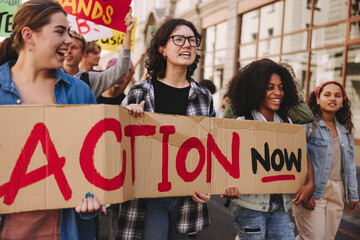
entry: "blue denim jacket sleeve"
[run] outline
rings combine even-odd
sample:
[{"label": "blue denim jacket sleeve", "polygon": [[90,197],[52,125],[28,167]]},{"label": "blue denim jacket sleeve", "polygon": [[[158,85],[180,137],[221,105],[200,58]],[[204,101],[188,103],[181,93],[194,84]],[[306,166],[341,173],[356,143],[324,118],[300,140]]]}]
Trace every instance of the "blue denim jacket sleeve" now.
[{"label": "blue denim jacket sleeve", "polygon": [[[56,81],[54,91],[54,93],[56,104],[96,104],[96,100],[94,95],[91,90],[87,85],[87,84],[65,73],[60,70],[56,70]],[[62,209],[60,232],[61,240],[72,239],[76,240],[81,239],[94,239],[94,232],[95,230],[93,221],[91,218],[99,212],[88,215],[83,215],[84,219],[80,217],[80,215],[76,213],[74,209],[71,209]],[[0,105],[8,105],[21,104],[22,102],[20,95],[16,88],[16,87],[11,78],[10,69],[11,65],[15,62],[7,62],[0,66]],[[0,215],[0,227],[4,217],[7,217],[4,215]]]},{"label": "blue denim jacket sleeve", "polygon": [[356,166],[354,158],[354,139],[352,134],[347,134],[347,136],[349,144],[349,148],[347,152],[349,161],[347,161],[347,173],[346,177],[347,187],[348,196],[347,196],[350,201],[359,201],[358,188],[357,180],[356,175]]},{"label": "blue denim jacket sleeve", "polygon": [[[316,188],[314,196],[317,200],[321,198],[326,187],[332,164],[332,137],[330,129],[327,128],[323,120],[318,120],[314,126],[312,132],[308,137],[309,124],[306,125],[307,139],[307,149],[308,155],[312,162],[314,167],[315,182]],[[335,120],[336,127],[340,142],[341,154],[341,159],[343,171],[342,178],[344,186],[346,198],[352,201],[358,201],[359,197],[358,192],[356,174],[356,169],[354,155],[354,140],[352,134],[347,132],[344,126]]]}]

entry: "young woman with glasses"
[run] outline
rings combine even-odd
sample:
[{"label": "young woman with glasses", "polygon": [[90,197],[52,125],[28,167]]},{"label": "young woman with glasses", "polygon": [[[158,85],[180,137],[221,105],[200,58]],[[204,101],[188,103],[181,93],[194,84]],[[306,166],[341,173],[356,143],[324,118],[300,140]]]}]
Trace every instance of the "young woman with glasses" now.
[{"label": "young woman with glasses", "polygon": [[[143,111],[192,116],[215,116],[212,98],[210,92],[192,79],[193,75],[200,57],[197,52],[202,38],[192,23],[182,19],[170,19],[159,28],[153,38],[147,53],[149,58],[145,63],[149,74],[148,78],[134,85],[122,103],[133,116],[141,116]],[[209,218],[206,204],[210,199],[209,195],[196,191],[191,197],[174,197],[143,199],[129,201],[120,205],[119,221],[117,233],[119,239],[155,239],[160,240],[177,239],[177,233],[187,233],[201,230],[209,225]],[[138,219],[129,219],[130,214],[135,212]]]}]

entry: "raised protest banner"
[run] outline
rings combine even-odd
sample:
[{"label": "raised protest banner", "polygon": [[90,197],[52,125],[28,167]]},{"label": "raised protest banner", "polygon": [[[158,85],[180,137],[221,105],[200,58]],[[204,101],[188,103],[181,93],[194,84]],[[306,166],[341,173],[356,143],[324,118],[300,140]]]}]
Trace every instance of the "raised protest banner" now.
[{"label": "raised protest banner", "polygon": [[97,40],[103,38],[112,37],[112,31],[110,28],[97,24],[94,23],[90,21],[76,17],[70,14],[69,13],[67,17],[70,29],[74,30],[82,35],[83,35],[86,40],[86,41],[90,41]]},{"label": "raised protest banner", "polygon": [[101,204],[119,203],[136,198],[143,198],[192,195],[195,190],[211,194],[222,194],[228,186],[236,186],[241,193],[294,193],[305,183],[306,173],[306,143],[304,126],[281,123],[270,123],[255,121],[179,116],[150,113],[145,113],[143,117],[132,117],[124,107],[105,105],[82,105],[62,106],[24,105],[22,106],[0,106],[0,202],[0,213],[5,213],[43,209],[75,207],[88,191],[94,194]]},{"label": "raised protest banner", "polygon": [[11,35],[12,31],[12,26],[11,28],[12,22],[12,18],[17,9],[21,4],[21,0],[0,0],[0,36],[3,37],[8,37]]},{"label": "raised protest banner", "polygon": [[[101,39],[94,41],[96,43],[101,46],[101,49],[118,52],[119,47],[123,45],[124,35],[126,35],[122,32],[114,30],[111,30],[112,33],[110,37]],[[133,29],[131,33],[131,52],[134,52],[134,48],[135,36],[136,28],[137,18],[135,18],[135,24]]]},{"label": "raised protest banner", "polygon": [[110,0],[106,1],[100,0],[57,0],[63,7],[67,13],[71,14],[79,18],[91,21],[97,24],[99,24],[125,33],[126,29],[124,19],[129,10],[129,5],[131,4],[131,0]]}]

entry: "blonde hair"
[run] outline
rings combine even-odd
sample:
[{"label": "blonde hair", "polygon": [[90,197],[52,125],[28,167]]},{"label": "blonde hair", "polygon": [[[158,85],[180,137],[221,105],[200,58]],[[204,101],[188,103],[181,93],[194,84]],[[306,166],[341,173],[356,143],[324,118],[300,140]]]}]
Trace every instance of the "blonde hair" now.
[{"label": "blonde hair", "polygon": [[87,42],[85,52],[87,53],[91,52],[95,52],[95,48],[98,48],[99,51],[101,51],[101,47],[99,45],[94,42]]},{"label": "blonde hair", "polygon": [[86,41],[84,37],[82,37],[84,36],[80,34],[74,30],[70,30],[69,32],[69,36],[72,38],[79,40],[82,44],[81,49],[81,51],[83,54],[86,49],[87,42]]}]

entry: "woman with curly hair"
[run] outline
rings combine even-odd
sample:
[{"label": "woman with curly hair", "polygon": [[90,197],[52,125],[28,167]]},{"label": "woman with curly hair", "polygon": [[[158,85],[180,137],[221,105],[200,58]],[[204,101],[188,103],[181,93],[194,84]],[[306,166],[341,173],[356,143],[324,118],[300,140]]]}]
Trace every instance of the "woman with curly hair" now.
[{"label": "woman with curly hair", "polygon": [[[328,81],[319,85],[311,94],[308,103],[315,116],[315,121],[307,125],[307,149],[308,155],[314,166],[316,191],[311,199],[306,205],[293,207],[293,213],[299,233],[298,239],[334,239],[341,220],[344,207],[344,197],[349,200],[349,213],[354,214],[358,209],[358,203],[359,199],[356,175],[356,168],[354,158],[354,141],[352,133],[353,126],[350,105],[351,105],[344,88],[341,84],[335,81]],[[309,207],[314,209],[314,211],[308,211]]]},{"label": "woman with curly hair", "polygon": [[[146,79],[135,84],[130,90],[127,96],[122,102],[122,106],[127,107],[132,116],[141,116],[143,111],[192,116],[206,116],[211,117],[216,116],[210,91],[191,79],[200,57],[197,51],[201,41],[201,36],[196,29],[193,24],[183,19],[169,19],[159,27],[150,44],[146,66],[150,76]],[[177,239],[177,233],[188,233],[201,230],[209,225],[208,213],[206,204],[210,199],[209,195],[196,191],[191,197],[175,197],[144,199],[129,201],[120,205],[119,221],[117,233],[117,239],[157,239],[162,240]],[[137,219],[130,219],[136,211]]]},{"label": "woman with curly hair", "polygon": [[[292,123],[288,116],[288,109],[298,104],[298,94],[295,79],[288,68],[278,64],[269,59],[263,59],[253,62],[241,69],[229,84],[229,96],[231,100],[233,113],[240,119],[244,119],[271,122],[281,122]],[[243,194],[237,199],[233,199],[233,207],[232,212],[235,228],[240,239],[295,239],[293,228],[287,212],[293,203],[298,204],[310,198],[314,190],[313,171],[311,164],[308,164],[308,183],[302,187],[294,197],[293,194]]]}]

